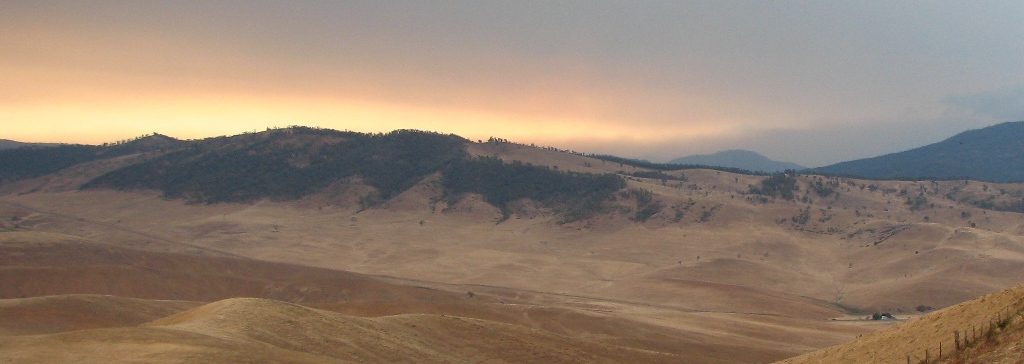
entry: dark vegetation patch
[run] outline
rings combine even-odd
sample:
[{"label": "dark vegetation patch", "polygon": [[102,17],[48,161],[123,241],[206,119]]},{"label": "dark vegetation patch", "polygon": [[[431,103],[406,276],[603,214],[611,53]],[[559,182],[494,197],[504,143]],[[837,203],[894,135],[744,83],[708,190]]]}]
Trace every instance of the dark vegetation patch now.
[{"label": "dark vegetation patch", "polygon": [[258,140],[234,143],[232,139],[247,139],[245,135],[228,138],[214,138],[198,142],[182,150],[111,172],[85,184],[82,188],[158,189],[168,198],[183,198],[200,203],[247,202],[263,198],[286,200],[299,198],[317,192],[338,179],[360,175],[364,182],[377,189],[378,195],[365,202],[371,205],[388,199],[401,192],[465,154],[462,148],[464,140],[456,136],[404,130],[383,134],[366,134],[309,128],[291,128],[270,132]]},{"label": "dark vegetation patch", "polygon": [[601,211],[603,202],[612,193],[625,187],[625,182],[620,176],[613,174],[597,174],[556,171],[546,166],[537,166],[520,162],[504,163],[497,158],[485,157],[460,159],[454,162],[445,170],[442,183],[445,188],[447,198],[454,199],[465,193],[477,193],[482,195],[488,203],[500,208],[505,219],[510,216],[509,203],[524,198],[536,201],[548,207],[560,209],[565,222],[575,221],[587,218]]},{"label": "dark vegetation patch", "polygon": [[808,207],[800,210],[797,215],[791,216],[791,220],[794,224],[801,225],[805,225],[810,219],[810,205]]},{"label": "dark vegetation patch", "polygon": [[832,196],[838,196],[838,193],[835,188],[839,188],[840,184],[837,180],[830,179],[826,181],[822,181],[820,177],[816,181],[812,182],[809,186],[812,191],[819,196],[825,198]]},{"label": "dark vegetation patch", "polygon": [[0,151],[0,183],[4,183],[24,179],[32,178],[56,172],[60,170],[74,165],[91,161],[100,158],[102,147],[86,145],[61,145],[41,148],[30,147],[4,150]]},{"label": "dark vegetation patch", "polygon": [[[988,185],[982,185],[984,190],[980,193],[967,191],[965,187],[971,182],[965,179],[962,185],[953,186],[948,192],[944,194],[944,197],[950,200],[988,210],[1011,212],[1024,213],[1024,190],[1021,190],[1019,185],[1009,189],[1005,188],[989,188]],[[966,218],[971,217],[970,212],[964,211],[961,217]]]},{"label": "dark vegetation patch", "polygon": [[934,203],[930,203],[927,197],[922,192],[917,195],[912,197],[907,195],[907,200],[904,204],[908,205],[909,209],[913,211],[917,211],[935,207],[934,206]]},{"label": "dark vegetation patch", "polygon": [[688,179],[683,175],[678,176],[665,173],[661,171],[636,171],[638,172],[628,173],[626,174],[634,177],[654,179],[658,179],[664,181],[668,180],[681,181],[688,181]]},{"label": "dark vegetation patch", "polygon": [[757,186],[750,186],[749,192],[753,194],[774,197],[780,197],[786,200],[793,200],[795,197],[795,191],[799,190],[795,174],[791,172],[779,173],[773,174],[766,178]]},{"label": "dark vegetation patch", "polygon": [[[979,208],[997,211],[1024,213],[1024,199],[1020,199],[1008,201],[996,201],[995,196],[979,200],[972,200],[967,202]],[[969,217],[969,215],[964,217]]]},{"label": "dark vegetation patch", "polygon": [[699,165],[687,165],[677,164],[655,163],[644,160],[625,158],[607,155],[587,154],[586,156],[609,162],[618,163],[620,167],[627,166],[650,169],[660,171],[674,171],[696,169],[706,169],[739,174],[750,175],[767,175],[767,173],[757,172],[736,168]]},{"label": "dark vegetation patch", "polygon": [[[165,198],[186,200],[192,203],[249,202],[262,199],[293,200],[321,191],[334,182],[356,177],[376,191],[359,199],[364,208],[382,203],[435,174],[441,175],[444,197],[453,202],[465,193],[479,193],[489,203],[501,209],[506,219],[512,213],[509,204],[522,199],[530,199],[560,214],[563,222],[582,220],[604,210],[607,201],[614,199],[614,193],[626,187],[624,178],[616,174],[598,174],[561,171],[547,166],[536,166],[519,162],[505,163],[496,158],[471,158],[464,150],[466,140],[458,136],[410,130],[371,134],[303,127],[291,127],[263,132],[183,141],[156,134],[116,143],[100,145],[60,145],[46,148],[30,147],[0,151],[0,182],[46,175],[77,164],[101,159],[142,153],[135,163],[107,173],[82,185],[81,189],[159,190]],[[662,203],[653,199],[651,191],[630,192],[638,203],[634,220],[644,221],[664,209]],[[657,171],[633,172],[636,177],[683,181],[686,177]]]},{"label": "dark vegetation patch", "polygon": [[12,149],[0,150],[0,184],[47,175],[75,165],[102,159],[118,157],[131,154],[177,148],[181,146],[183,142],[163,135],[155,134],[101,146],[91,145],[64,144],[40,146],[31,146]]},{"label": "dark vegetation patch", "polygon": [[664,208],[664,204],[654,198],[654,193],[648,190],[640,188],[631,188],[627,190],[619,192],[619,197],[623,199],[634,199],[636,202],[636,211],[631,219],[640,222],[644,222],[659,212]]}]

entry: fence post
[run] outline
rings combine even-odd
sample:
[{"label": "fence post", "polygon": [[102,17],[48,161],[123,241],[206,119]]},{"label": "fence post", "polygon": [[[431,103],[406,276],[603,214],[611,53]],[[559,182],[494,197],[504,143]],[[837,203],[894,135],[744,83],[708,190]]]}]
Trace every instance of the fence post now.
[{"label": "fence post", "polygon": [[960,335],[959,330],[955,330],[954,333],[954,338],[956,350],[959,351],[960,349]]},{"label": "fence post", "polygon": [[942,356],[942,343],[940,340],[939,344],[939,348],[938,359],[941,360]]}]

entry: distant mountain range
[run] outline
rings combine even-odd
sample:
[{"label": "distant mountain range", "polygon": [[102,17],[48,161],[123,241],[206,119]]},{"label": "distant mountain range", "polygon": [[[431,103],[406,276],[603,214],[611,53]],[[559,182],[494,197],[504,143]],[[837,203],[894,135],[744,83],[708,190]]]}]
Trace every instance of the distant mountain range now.
[{"label": "distant mountain range", "polygon": [[[426,132],[393,133],[384,137],[300,127],[273,133],[211,138],[199,141],[184,141],[157,134],[104,146],[30,143],[0,139],[0,183],[45,175],[79,163],[140,153],[154,153],[146,162],[117,170],[84,186],[103,186],[124,189],[144,188],[164,190],[170,196],[185,196],[205,202],[251,200],[265,197],[296,198],[322,188],[321,184],[355,174],[363,176],[366,182],[379,190],[384,200],[427,175],[443,170],[455,177],[458,167],[494,169],[495,178],[508,168],[492,166],[487,162],[471,162],[471,166],[459,161],[470,160],[462,150],[467,140],[460,137]],[[793,163],[775,161],[749,150],[729,150],[707,155],[695,155],[674,159],[666,164],[644,163],[608,156],[603,159],[660,170],[678,170],[704,166],[768,173],[790,170],[876,179],[971,179],[989,181],[1024,181],[1024,120],[967,131],[940,142],[907,151],[809,169]],[[203,186],[212,188],[228,180],[233,181],[220,191],[198,191]],[[538,170],[525,173],[533,177],[563,178]],[[490,196],[497,205],[514,196]],[[26,146],[49,146],[53,148],[20,148]],[[352,143],[328,142],[340,138]],[[580,181],[567,181],[571,186]]]},{"label": "distant mountain range", "polygon": [[60,144],[58,143],[28,143],[11,140],[4,139],[0,139],[0,150],[20,148],[22,147],[33,146],[39,147],[42,146],[55,146]]},{"label": "distant mountain range", "polygon": [[963,132],[943,141],[907,151],[870,158],[839,163],[833,165],[811,169],[806,172],[837,174],[874,179],[941,179],[964,178],[991,181],[1024,181],[1024,121],[1003,123],[980,129]]},{"label": "distant mountain range", "polygon": [[690,165],[698,165],[741,169],[756,172],[763,172],[770,173],[779,172],[787,170],[802,170],[807,168],[794,163],[775,161],[768,158],[753,151],[741,150],[727,150],[712,154],[704,155],[692,155],[671,160],[667,164]]},{"label": "distant mountain range", "polygon": [[25,146],[32,145],[29,143],[24,143],[11,140],[4,139],[0,139],[0,150],[7,149],[19,148]]}]

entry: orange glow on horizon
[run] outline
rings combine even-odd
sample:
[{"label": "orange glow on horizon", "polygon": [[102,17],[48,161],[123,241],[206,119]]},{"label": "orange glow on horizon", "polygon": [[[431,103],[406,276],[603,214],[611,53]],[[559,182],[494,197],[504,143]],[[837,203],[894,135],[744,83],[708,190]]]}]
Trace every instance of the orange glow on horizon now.
[{"label": "orange glow on horizon", "polygon": [[18,120],[16,124],[6,125],[3,138],[29,142],[63,142],[97,144],[131,138],[155,132],[183,139],[193,139],[263,130],[269,127],[304,125],[362,132],[385,132],[397,129],[415,129],[455,134],[474,140],[493,136],[520,142],[554,146],[558,143],[577,141],[650,143],[725,135],[735,132],[731,123],[702,123],[685,127],[655,126],[632,127],[630,121],[583,118],[510,115],[470,110],[433,109],[377,102],[304,98],[238,97],[226,99],[222,96],[150,100],[140,99],[112,102],[69,102],[44,105],[0,105],[0,120]]}]

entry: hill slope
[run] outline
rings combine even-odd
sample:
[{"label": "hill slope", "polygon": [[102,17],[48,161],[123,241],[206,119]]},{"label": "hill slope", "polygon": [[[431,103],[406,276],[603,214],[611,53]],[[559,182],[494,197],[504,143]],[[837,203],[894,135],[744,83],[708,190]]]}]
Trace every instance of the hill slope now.
[{"label": "hill slope", "polygon": [[66,168],[99,160],[112,159],[129,155],[150,155],[184,147],[186,143],[160,134],[154,134],[115,144],[107,144],[102,146],[92,145],[64,144],[25,144],[26,147],[4,149],[0,148],[0,184],[47,175]]},{"label": "hill slope", "polygon": [[0,299],[0,336],[15,335],[34,335],[102,328],[135,326],[199,306],[200,302],[167,300],[148,300],[105,295],[57,295],[15,299]]},{"label": "hill slope", "polygon": [[[1022,282],[1020,276],[1006,273],[1024,271],[1024,229],[1019,208],[1024,184],[965,181],[873,181],[802,174],[753,175],[720,170],[636,164],[499,141],[475,143],[436,134],[356,135],[327,131],[277,130],[187,143],[183,146],[98,160],[0,186],[0,232],[0,237],[51,232],[74,237],[70,244],[1,250],[0,258],[13,261],[0,275],[7,297],[70,293],[93,293],[209,301],[240,296],[257,296],[360,315],[441,314],[499,322],[619,346],[729,362],[764,363],[842,342],[890,323],[828,318],[888,311],[898,315],[951,305]],[[333,160],[349,159],[382,167],[345,176],[311,175],[331,182],[298,198],[264,193],[213,204],[205,189],[227,170],[243,193],[274,190],[277,176]],[[426,169],[402,169],[418,151],[414,144],[392,143],[407,136],[439,141],[440,149]],[[321,268],[385,277],[385,281],[435,289],[358,284]],[[597,206],[591,215],[568,222],[568,206]],[[367,153],[335,153],[357,138]],[[588,196],[578,187],[606,179],[617,183],[590,186],[602,193]],[[104,175],[108,183],[80,190],[76,186]],[[163,183],[188,192],[173,199]],[[149,249],[151,254],[128,253],[129,249]],[[101,241],[104,253],[89,252]],[[181,176],[177,169],[201,171]]]},{"label": "hill slope", "polygon": [[[190,345],[188,337],[133,330],[135,326],[198,306],[200,302],[243,297],[271,297],[278,301],[299,302],[303,305],[361,317],[415,315],[485,322],[517,340],[553,340],[577,355],[580,348],[612,346],[628,351],[651,352],[657,363],[660,357],[691,358],[699,357],[722,362],[761,362],[793,354],[768,345],[757,349],[743,348],[735,339],[726,340],[685,329],[598,312],[551,303],[551,297],[538,298],[539,293],[478,286],[463,287],[458,291],[423,287],[424,281],[411,285],[347,272],[234,258],[150,252],[110,246],[64,235],[30,232],[0,232],[0,296],[9,298],[0,299],[0,357],[19,351],[4,346],[3,336],[54,334],[45,340],[85,340],[74,350],[97,350],[97,358],[116,348],[89,341],[99,337],[142,351],[148,350],[135,339],[151,344],[159,340],[168,345]],[[240,349],[226,345],[220,354],[211,348],[211,357],[233,358]],[[253,331],[270,330],[264,320],[246,322]],[[460,355],[457,348],[448,348],[437,355]],[[39,350],[44,358],[47,345],[41,344],[24,350]],[[729,321],[709,317],[706,321],[729,325]],[[302,335],[323,335],[314,329]],[[471,346],[472,338],[459,338]],[[76,333],[86,329],[96,335]],[[442,335],[456,335],[440,329]],[[467,289],[479,292],[470,295]]]},{"label": "hill slope", "polygon": [[56,146],[61,145],[58,143],[33,143],[21,142],[12,140],[4,139],[0,139],[0,150],[11,149],[26,147],[45,147]]},{"label": "hill slope", "polygon": [[874,179],[939,179],[962,178],[991,181],[1024,181],[1024,121],[1004,123],[980,129],[967,131],[940,142],[907,151],[865,159],[845,162],[823,167],[811,169],[812,172],[837,174],[863,177]]},{"label": "hill slope", "polygon": [[769,173],[780,172],[787,170],[801,170],[807,168],[793,163],[775,161],[755,152],[744,150],[728,150],[706,155],[695,155],[677,158],[668,162],[668,164],[713,166],[718,167],[734,168],[748,171]]},{"label": "hill slope", "polygon": [[361,209],[380,205],[426,179],[434,180],[443,190],[439,199],[456,201],[466,194],[480,194],[508,216],[510,203],[527,197],[548,208],[560,208],[567,220],[577,220],[593,214],[602,200],[626,185],[621,177],[610,173],[570,173],[547,166],[504,161],[484,155],[473,156],[466,150],[468,141],[458,136],[410,130],[400,130],[384,134],[368,134],[302,127],[291,127],[241,135],[182,141],[156,134],[112,145],[65,145],[48,148],[23,148],[0,151],[0,193],[27,193],[43,191],[114,189],[125,191],[158,190],[166,198],[186,200],[193,203],[254,202],[265,199],[291,201],[326,191],[351,190]]},{"label": "hill slope", "polygon": [[7,149],[19,148],[24,146],[31,145],[28,143],[24,143],[11,140],[4,139],[0,139],[0,150]]},{"label": "hill slope", "polygon": [[410,362],[452,363],[488,362],[505,363],[576,363],[580,362],[607,363],[635,362],[642,363],[669,363],[681,361],[677,356],[619,347],[587,340],[569,338],[542,331],[489,321],[436,315],[403,315],[374,318],[361,318],[265,299],[239,298],[216,302],[154,321],[140,327],[77,331],[47,335],[0,337],[0,345],[8,362],[27,363],[62,362],[126,363],[142,361],[152,363],[194,362],[211,363],[262,362],[299,363],[377,363]]},{"label": "hill slope", "polygon": [[[786,364],[809,363],[903,363],[909,355],[915,363],[928,359],[939,359],[941,344],[942,358],[955,362],[977,362],[969,358],[988,353],[993,360],[1008,347],[1019,343],[1007,340],[1000,345],[990,341],[999,341],[998,336],[1005,328],[1012,334],[1024,327],[1024,284],[981,297],[919,317],[893,327],[862,336],[852,342],[823,349],[778,362]],[[957,352],[956,338],[960,338],[960,347],[972,347],[964,352]],[[960,331],[959,337],[954,331]]]},{"label": "hill slope", "polygon": [[[323,303],[347,300],[368,301],[458,300],[461,295],[435,290],[391,284],[364,275],[341,271],[220,256],[208,256],[142,251],[109,245],[65,235],[28,232],[2,232],[0,236],[0,298],[12,298],[75,294],[112,295],[135,298],[165,300],[211,301],[235,297],[261,297],[293,302]],[[201,255],[224,255],[214,250],[202,250]]]}]

